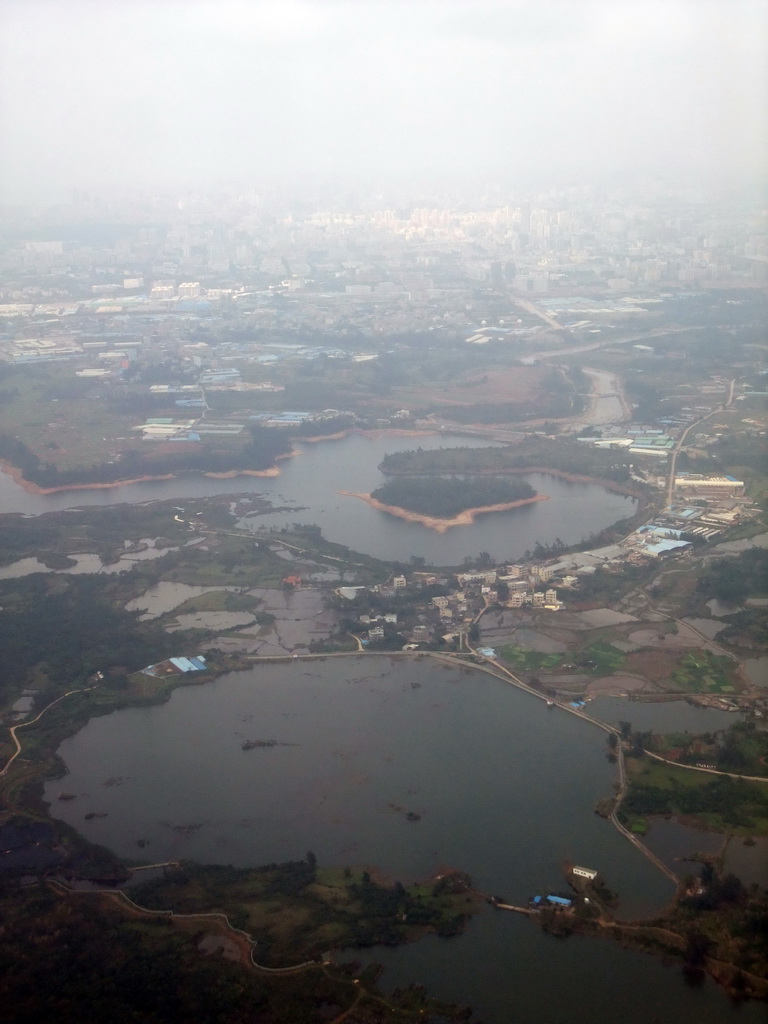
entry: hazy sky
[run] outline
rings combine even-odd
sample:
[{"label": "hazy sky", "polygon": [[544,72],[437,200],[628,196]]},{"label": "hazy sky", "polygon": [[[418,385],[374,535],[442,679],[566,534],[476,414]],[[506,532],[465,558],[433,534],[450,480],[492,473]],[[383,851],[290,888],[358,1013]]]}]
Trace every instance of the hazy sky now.
[{"label": "hazy sky", "polygon": [[207,0],[0,0],[0,196],[5,202],[58,200],[77,188],[147,187],[234,180],[258,182],[281,175],[339,176],[363,185],[395,175],[455,177],[586,181],[606,175],[664,173],[741,181],[761,176],[766,170],[768,34],[768,0]]}]

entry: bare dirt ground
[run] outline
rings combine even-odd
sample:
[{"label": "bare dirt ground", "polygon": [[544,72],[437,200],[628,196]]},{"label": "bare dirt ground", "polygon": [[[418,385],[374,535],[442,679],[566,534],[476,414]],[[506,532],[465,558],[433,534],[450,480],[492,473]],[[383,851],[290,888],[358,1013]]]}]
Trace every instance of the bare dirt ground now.
[{"label": "bare dirt ground", "polygon": [[406,408],[434,405],[447,405],[464,406],[482,403],[501,403],[530,400],[535,394],[543,377],[550,369],[534,366],[520,367],[490,367],[468,372],[457,379],[428,386],[395,388],[387,400],[390,405],[394,402]]},{"label": "bare dirt ground", "polygon": [[593,680],[588,683],[584,692],[590,696],[596,696],[601,694],[619,696],[632,692],[638,692],[653,688],[647,679],[643,676],[625,673],[619,673]]},{"label": "bare dirt ground", "polygon": [[655,684],[663,684],[668,681],[677,665],[679,657],[679,650],[667,652],[656,650],[646,650],[631,653],[627,656],[626,669],[633,675],[640,676]]},{"label": "bare dirt ground", "polygon": [[629,640],[641,647],[649,647],[676,652],[692,649],[709,649],[715,652],[720,651],[716,645],[707,643],[698,633],[683,623],[678,623],[678,633],[663,633],[657,630],[642,629],[629,634]]}]

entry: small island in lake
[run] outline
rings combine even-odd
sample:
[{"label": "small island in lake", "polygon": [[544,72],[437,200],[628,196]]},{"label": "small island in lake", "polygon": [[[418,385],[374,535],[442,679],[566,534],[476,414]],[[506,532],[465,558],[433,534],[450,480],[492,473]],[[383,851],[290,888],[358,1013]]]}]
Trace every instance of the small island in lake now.
[{"label": "small island in lake", "polygon": [[369,494],[341,493],[360,498],[375,508],[411,522],[419,522],[441,533],[452,526],[471,524],[477,515],[490,512],[505,511],[533,502],[547,500],[548,496],[539,494],[525,481],[496,477],[474,478],[470,481],[462,477],[423,477],[400,477],[389,481]]}]

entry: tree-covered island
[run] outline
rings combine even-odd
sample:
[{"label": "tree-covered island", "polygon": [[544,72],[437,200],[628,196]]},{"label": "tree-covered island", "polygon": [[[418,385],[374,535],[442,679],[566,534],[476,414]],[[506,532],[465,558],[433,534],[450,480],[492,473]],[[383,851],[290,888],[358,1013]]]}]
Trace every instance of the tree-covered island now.
[{"label": "tree-covered island", "polygon": [[531,501],[537,498],[535,490],[525,481],[508,479],[501,477],[480,477],[476,478],[423,476],[419,477],[401,477],[388,481],[371,493],[371,497],[384,505],[400,508],[423,515],[449,519],[466,511]]}]

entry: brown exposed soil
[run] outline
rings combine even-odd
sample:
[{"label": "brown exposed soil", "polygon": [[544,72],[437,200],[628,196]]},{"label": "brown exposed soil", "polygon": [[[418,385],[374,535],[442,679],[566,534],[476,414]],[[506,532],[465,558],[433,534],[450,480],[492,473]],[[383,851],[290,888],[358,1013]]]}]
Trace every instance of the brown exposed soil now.
[{"label": "brown exposed soil", "polygon": [[668,684],[673,671],[677,668],[679,657],[677,652],[672,653],[656,650],[645,650],[631,653],[627,657],[625,668],[629,673],[643,676],[651,682],[659,684]]}]

